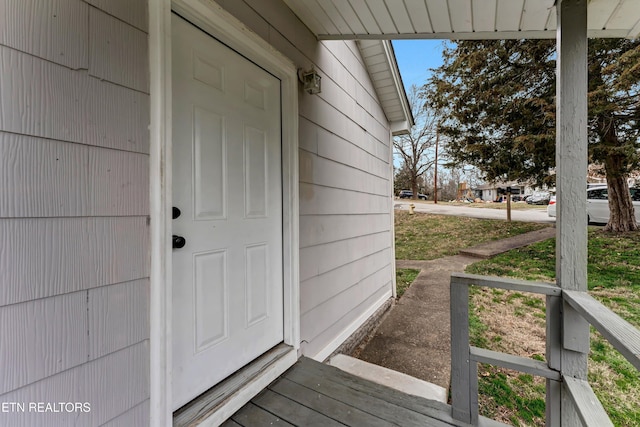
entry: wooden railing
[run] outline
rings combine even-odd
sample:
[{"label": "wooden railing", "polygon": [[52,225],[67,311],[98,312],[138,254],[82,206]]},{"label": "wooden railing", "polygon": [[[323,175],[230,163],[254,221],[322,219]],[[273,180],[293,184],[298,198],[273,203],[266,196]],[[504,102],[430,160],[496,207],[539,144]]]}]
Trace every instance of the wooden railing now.
[{"label": "wooden railing", "polygon": [[[560,407],[570,407],[583,426],[605,427],[613,425],[587,381],[563,375],[559,356],[563,348],[560,333],[568,327],[562,323],[560,306],[568,304],[601,333],[634,367],[640,371],[640,331],[584,292],[563,290],[555,285],[502,278],[455,273],[451,277],[451,372],[452,418],[474,425],[478,425],[479,412],[478,403],[478,362],[511,369],[546,378],[546,426],[562,426]],[[545,295],[547,307],[547,345],[545,362],[474,347],[469,344],[469,285],[504,289]],[[563,395],[567,402],[562,406]]]}]

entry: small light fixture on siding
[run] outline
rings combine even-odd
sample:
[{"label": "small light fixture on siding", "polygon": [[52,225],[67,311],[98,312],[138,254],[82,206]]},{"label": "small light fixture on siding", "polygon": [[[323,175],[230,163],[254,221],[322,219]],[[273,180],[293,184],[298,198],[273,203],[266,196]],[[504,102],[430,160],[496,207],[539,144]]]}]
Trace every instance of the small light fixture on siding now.
[{"label": "small light fixture on siding", "polygon": [[311,70],[305,71],[301,69],[298,70],[298,74],[299,80],[303,83],[303,87],[306,92],[310,94],[316,94],[321,93],[321,76],[312,68]]}]

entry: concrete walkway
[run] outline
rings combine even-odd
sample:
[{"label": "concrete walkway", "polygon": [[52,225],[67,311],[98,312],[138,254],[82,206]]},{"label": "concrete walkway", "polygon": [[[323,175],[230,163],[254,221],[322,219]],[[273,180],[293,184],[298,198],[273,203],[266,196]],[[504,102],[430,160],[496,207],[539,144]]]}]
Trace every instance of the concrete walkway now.
[{"label": "concrete walkway", "polygon": [[359,359],[403,373],[448,389],[450,384],[450,308],[449,282],[451,273],[464,271],[469,264],[479,261],[479,258],[487,258],[503,252],[555,236],[555,228],[549,227],[544,229],[466,249],[463,254],[427,261],[396,261],[397,268],[411,268],[420,269],[420,273],[410,287],[391,310],[363,348],[354,355]]},{"label": "concrete walkway", "polygon": [[469,248],[461,250],[458,254],[463,255],[468,255],[480,258],[489,258],[512,249],[526,246],[536,242],[545,240],[550,238],[555,237],[556,230],[555,227],[549,227],[507,238],[489,242]]}]

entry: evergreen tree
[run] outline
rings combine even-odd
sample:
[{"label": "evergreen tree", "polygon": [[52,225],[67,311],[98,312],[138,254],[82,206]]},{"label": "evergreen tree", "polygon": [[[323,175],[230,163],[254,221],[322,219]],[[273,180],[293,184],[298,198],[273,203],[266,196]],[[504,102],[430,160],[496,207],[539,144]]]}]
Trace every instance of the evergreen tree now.
[{"label": "evergreen tree", "polygon": [[[555,40],[491,40],[487,41],[460,41],[444,50],[444,64],[436,70],[433,77],[423,89],[422,95],[433,108],[447,108],[451,115],[442,130],[449,138],[447,153],[454,163],[474,165],[481,170],[487,180],[534,180],[538,183],[553,184],[554,176],[550,172],[555,165],[555,91],[556,71]],[[589,41],[588,65],[589,69],[589,161],[604,165],[609,189],[610,220],[606,228],[611,231],[627,231],[637,229],[626,179],[631,171],[637,169],[640,163],[640,40],[598,39]]]}]

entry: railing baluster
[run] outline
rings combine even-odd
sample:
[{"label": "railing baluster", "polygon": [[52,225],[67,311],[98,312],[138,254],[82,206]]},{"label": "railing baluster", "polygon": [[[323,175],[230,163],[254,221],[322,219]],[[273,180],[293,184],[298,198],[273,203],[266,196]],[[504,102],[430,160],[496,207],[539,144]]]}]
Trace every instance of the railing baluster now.
[{"label": "railing baluster", "polygon": [[467,285],[457,283],[452,276],[450,284],[450,294],[451,308],[450,312],[451,320],[451,383],[452,405],[452,417],[457,420],[469,423],[471,422],[470,375],[469,365],[470,361],[469,346],[469,291]]},{"label": "railing baluster", "polygon": [[478,425],[479,417],[479,399],[478,392],[479,394],[478,379],[478,363],[474,361],[470,361],[469,366],[469,377],[470,381],[469,386],[470,412],[471,424],[475,426]]},{"label": "railing baluster", "polygon": [[[561,330],[562,314],[562,298],[555,296],[546,296],[546,360],[549,368],[557,371],[561,371],[561,362],[562,340]],[[561,388],[559,382],[548,379],[546,382],[546,427],[560,427],[561,423]]]},{"label": "railing baluster", "polygon": [[546,381],[546,418],[545,427],[561,427],[561,398],[562,400],[561,389],[562,383],[559,381],[548,379]]}]

